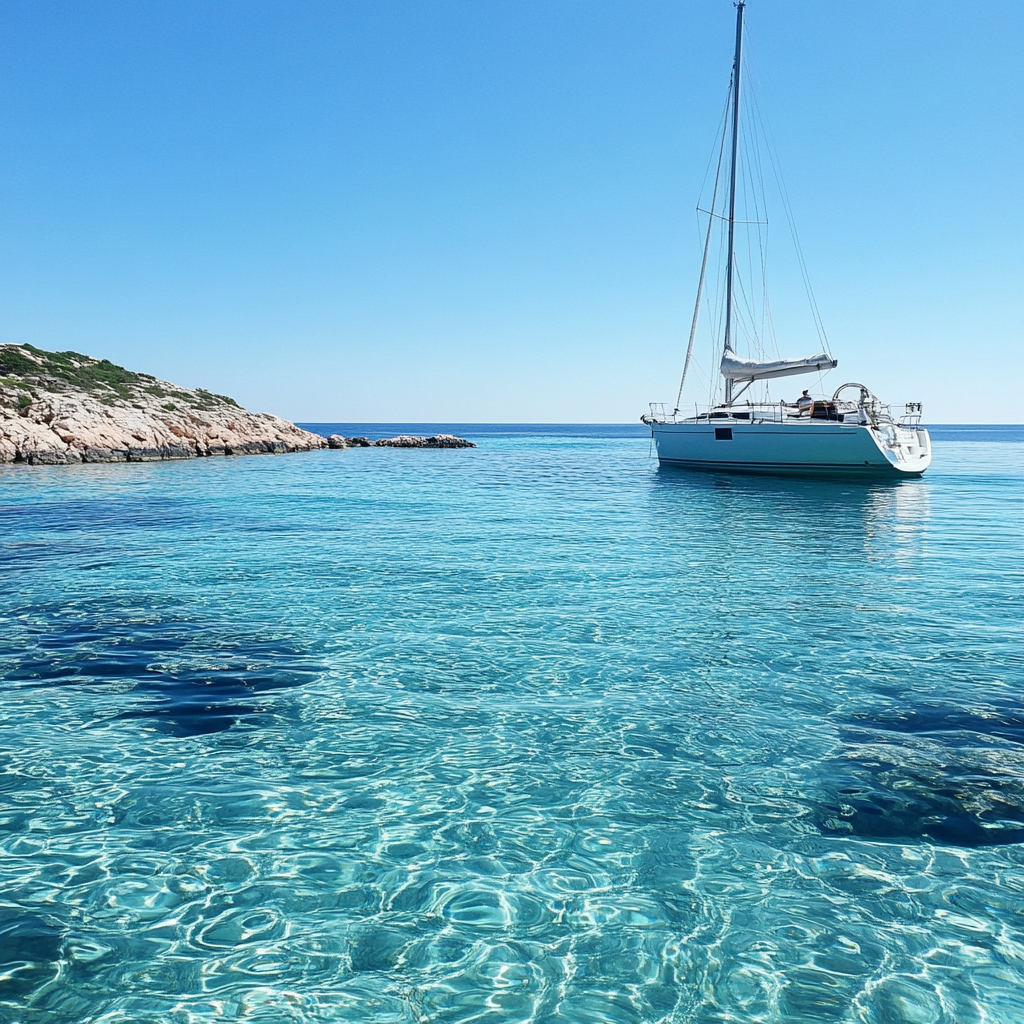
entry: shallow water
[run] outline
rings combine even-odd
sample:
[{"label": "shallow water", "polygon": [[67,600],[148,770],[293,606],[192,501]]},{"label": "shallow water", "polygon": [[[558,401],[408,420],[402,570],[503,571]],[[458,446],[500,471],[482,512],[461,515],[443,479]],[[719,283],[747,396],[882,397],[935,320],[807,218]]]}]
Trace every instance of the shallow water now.
[{"label": "shallow water", "polygon": [[460,451],[361,450],[130,466],[0,467],[0,1020],[27,1022],[307,1021],[556,1022],[725,1021],[1016,1022],[1024,1019],[1024,740],[1021,509],[1024,443],[937,439],[934,468],[921,480],[886,485],[729,477],[660,470],[635,429],[506,430],[478,434],[479,449]]}]

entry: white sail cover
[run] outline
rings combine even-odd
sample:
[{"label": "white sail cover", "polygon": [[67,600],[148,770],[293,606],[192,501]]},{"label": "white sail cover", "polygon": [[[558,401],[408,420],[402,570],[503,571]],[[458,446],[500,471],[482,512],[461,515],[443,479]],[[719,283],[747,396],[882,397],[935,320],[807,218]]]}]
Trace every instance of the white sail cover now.
[{"label": "white sail cover", "polygon": [[837,361],[824,352],[801,359],[779,360],[761,362],[739,358],[732,351],[728,350],[723,354],[720,369],[724,378],[735,381],[750,381],[794,375],[832,369],[837,366]]}]

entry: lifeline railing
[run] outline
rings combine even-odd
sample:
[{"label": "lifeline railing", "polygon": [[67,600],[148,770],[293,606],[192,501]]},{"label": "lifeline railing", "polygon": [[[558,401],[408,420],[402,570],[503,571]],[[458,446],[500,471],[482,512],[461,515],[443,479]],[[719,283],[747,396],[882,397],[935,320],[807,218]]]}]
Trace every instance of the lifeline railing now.
[{"label": "lifeline railing", "polygon": [[[775,403],[748,403],[742,406],[737,405],[730,407],[693,405],[691,414],[682,410],[667,411],[666,403],[650,402],[650,414],[641,418],[648,423],[677,423],[689,421],[705,422],[720,419],[733,419],[758,423],[778,423],[800,419],[811,420],[811,406],[801,408],[794,403],[781,402]],[[855,403],[839,402],[834,404],[841,415],[858,411],[859,406]],[[876,404],[874,411],[884,418],[888,416],[888,407]]]},{"label": "lifeline railing", "polygon": [[[667,411],[666,403],[649,402],[650,414],[642,417],[643,423],[655,423],[710,422],[721,419],[733,419],[755,423],[778,423],[796,420],[810,421],[817,418],[810,415],[810,407],[801,409],[794,403],[781,402],[775,403],[748,403],[744,406],[733,406],[727,409],[721,406],[704,406],[694,405],[692,415],[682,410]],[[898,422],[893,418],[890,405],[873,399],[864,404],[843,401],[833,402],[840,417],[860,411],[867,423],[875,427],[888,423],[913,430],[920,425],[922,416],[922,403],[906,403]]]},{"label": "lifeline railing", "polygon": [[905,404],[904,411],[899,420],[899,425],[906,427],[916,427],[920,425],[922,420],[922,403],[918,402],[909,402]]}]

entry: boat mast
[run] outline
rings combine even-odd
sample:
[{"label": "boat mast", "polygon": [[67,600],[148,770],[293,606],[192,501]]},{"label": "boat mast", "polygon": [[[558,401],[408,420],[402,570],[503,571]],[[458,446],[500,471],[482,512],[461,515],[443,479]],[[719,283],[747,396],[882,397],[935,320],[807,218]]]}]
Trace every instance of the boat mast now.
[{"label": "boat mast", "polygon": [[[724,342],[724,354],[733,351],[732,340],[734,257],[734,231],[737,164],[740,112],[740,94],[742,47],[742,38],[745,0],[736,0],[737,16],[735,51],[733,68],[732,99],[733,103],[731,160],[729,192],[728,239],[726,294],[726,312]],[[725,385],[725,404],[730,405],[732,401],[733,381],[727,378]]]}]

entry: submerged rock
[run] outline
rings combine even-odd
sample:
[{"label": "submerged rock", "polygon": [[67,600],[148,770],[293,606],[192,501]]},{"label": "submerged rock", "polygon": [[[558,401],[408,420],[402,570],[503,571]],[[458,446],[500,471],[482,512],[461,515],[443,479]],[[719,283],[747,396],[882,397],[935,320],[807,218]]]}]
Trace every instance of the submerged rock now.
[{"label": "submerged rock", "polygon": [[85,462],[134,462],[241,454],[275,454],[333,447],[330,441],[269,413],[249,413],[230,398],[201,389],[189,389],[74,352],[48,352],[29,345],[1,345],[0,350],[0,462],[22,462],[38,465],[73,464]]}]

